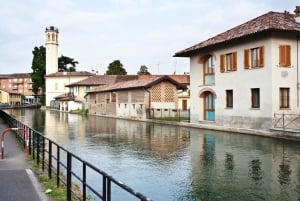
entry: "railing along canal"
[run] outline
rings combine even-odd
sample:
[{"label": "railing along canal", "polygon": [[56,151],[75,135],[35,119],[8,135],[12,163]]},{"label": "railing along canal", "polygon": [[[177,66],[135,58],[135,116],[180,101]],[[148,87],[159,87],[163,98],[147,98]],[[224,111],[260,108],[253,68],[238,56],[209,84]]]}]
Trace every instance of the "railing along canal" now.
[{"label": "railing along canal", "polygon": [[[4,112],[5,111],[0,110],[0,117],[11,127],[23,128],[27,130],[29,134],[29,155],[31,155],[33,160],[35,160],[37,164],[42,166],[42,170],[47,172],[49,179],[51,179],[55,174],[57,188],[62,184],[66,186],[67,193],[66,198],[67,201],[75,200],[94,200],[113,201],[112,187],[119,187],[123,196],[124,192],[138,200],[143,201],[151,201],[151,199],[136,191],[101,170],[90,163],[85,161],[79,157],[62,147],[60,145],[44,136],[39,132],[25,125]],[[87,172],[91,173],[100,177],[98,185],[99,189],[97,189],[88,182],[88,176]],[[81,165],[81,175],[75,172],[77,167],[76,168],[71,164],[76,163]],[[23,141],[25,148],[25,138],[24,134],[20,132],[21,133],[17,133],[17,137]],[[81,185],[80,190],[76,189],[76,185],[74,183],[78,184],[78,181]],[[88,192],[92,192],[97,198],[92,197]],[[76,182],[72,180],[76,178]]]},{"label": "railing along canal", "polygon": [[283,130],[287,129],[292,130],[300,130],[300,115],[294,114],[289,114],[281,113],[283,114],[276,113],[274,114],[273,123],[273,127],[279,129],[283,129]]}]

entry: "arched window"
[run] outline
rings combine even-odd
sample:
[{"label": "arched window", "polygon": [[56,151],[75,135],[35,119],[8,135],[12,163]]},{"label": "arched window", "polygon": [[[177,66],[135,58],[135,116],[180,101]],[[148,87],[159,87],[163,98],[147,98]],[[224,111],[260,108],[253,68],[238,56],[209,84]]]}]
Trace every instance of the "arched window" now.
[{"label": "arched window", "polygon": [[215,84],[215,61],[213,56],[209,55],[206,59],[204,63],[204,84],[206,85],[210,85]]}]

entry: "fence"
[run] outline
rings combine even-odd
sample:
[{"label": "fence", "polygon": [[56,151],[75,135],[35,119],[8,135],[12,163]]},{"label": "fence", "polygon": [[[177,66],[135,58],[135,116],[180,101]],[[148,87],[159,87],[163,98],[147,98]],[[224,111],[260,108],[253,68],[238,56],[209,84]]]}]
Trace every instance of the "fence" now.
[{"label": "fence", "polygon": [[[29,127],[5,113],[4,111],[0,110],[0,116],[10,127],[27,129],[29,136],[29,153],[36,162],[38,164],[42,166],[42,170],[47,172],[47,174],[50,179],[54,177],[56,178],[56,184],[58,188],[62,184],[66,186],[66,200],[69,201],[76,199],[85,201],[90,200],[112,201],[119,197],[115,193],[118,193],[122,194],[122,200],[129,200],[152,201],[149,198],[138,192],[137,192],[128,186],[117,180],[103,171],[70,152],[53,141],[44,136],[40,133]],[[17,137],[23,141],[25,148],[25,135],[22,133],[17,133]],[[92,186],[91,181],[96,178],[98,187]]]},{"label": "fence", "polygon": [[283,129],[283,130],[287,129],[294,130],[300,130],[300,115],[292,114],[286,114],[282,113],[282,114],[275,113],[274,115],[273,122],[273,127],[279,129]]},{"label": "fence", "polygon": [[184,121],[189,122],[190,120],[190,110],[175,109],[163,108],[151,108],[150,111],[150,119],[160,119],[176,121]]}]

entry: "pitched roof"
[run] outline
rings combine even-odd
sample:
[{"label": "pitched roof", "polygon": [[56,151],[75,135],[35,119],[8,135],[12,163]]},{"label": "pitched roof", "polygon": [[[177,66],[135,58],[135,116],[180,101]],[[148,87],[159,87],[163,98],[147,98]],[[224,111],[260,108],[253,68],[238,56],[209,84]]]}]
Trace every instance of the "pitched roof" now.
[{"label": "pitched roof", "polygon": [[198,51],[202,49],[222,44],[226,42],[244,38],[246,37],[253,36],[253,35],[270,31],[277,31],[296,32],[300,33],[300,24],[296,23],[295,19],[296,15],[285,12],[284,13],[276,12],[271,11],[247,22],[222,33],[209,39],[199,43],[193,46],[178,52],[173,56],[178,57],[188,57],[194,54]]},{"label": "pitched roof", "polygon": [[84,86],[88,85],[93,86],[101,85],[112,84],[118,82],[130,80],[136,79],[139,77],[136,75],[95,75],[86,79],[67,85],[67,87],[72,86]]},{"label": "pitched roof", "polygon": [[11,94],[21,95],[21,93],[8,89],[0,88],[0,91],[3,91],[8,93]]},{"label": "pitched roof", "polygon": [[167,76],[151,76],[151,77],[143,79],[139,79],[135,80],[120,82],[110,85],[105,85],[97,87],[88,93],[102,92],[109,91],[115,91],[132,89],[139,88],[149,88],[154,85],[162,81],[169,81],[174,84],[179,88],[185,88],[183,85],[174,80]]},{"label": "pitched roof", "polygon": [[[189,84],[190,82],[190,75],[186,74],[184,75],[165,75],[167,76],[181,84]],[[159,77],[163,75],[140,75],[139,74],[138,79],[147,79],[151,77]]]},{"label": "pitched roof", "polygon": [[77,71],[73,72],[58,72],[46,75],[46,77],[58,77],[71,76],[69,77],[75,76],[73,77],[78,76],[91,76],[95,75],[95,74],[85,71]]}]

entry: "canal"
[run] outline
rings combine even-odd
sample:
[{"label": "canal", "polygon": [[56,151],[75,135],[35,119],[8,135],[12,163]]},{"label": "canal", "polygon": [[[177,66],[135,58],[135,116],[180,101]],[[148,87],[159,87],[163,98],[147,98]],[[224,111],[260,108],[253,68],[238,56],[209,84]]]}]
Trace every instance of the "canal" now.
[{"label": "canal", "polygon": [[93,116],[86,116],[49,111],[30,109],[21,109],[6,111],[29,126],[43,133],[48,137],[84,159],[138,191],[156,201],[207,201],[242,200],[247,201],[254,200],[287,201],[300,200],[300,143],[291,141],[232,133],[141,122]]}]

